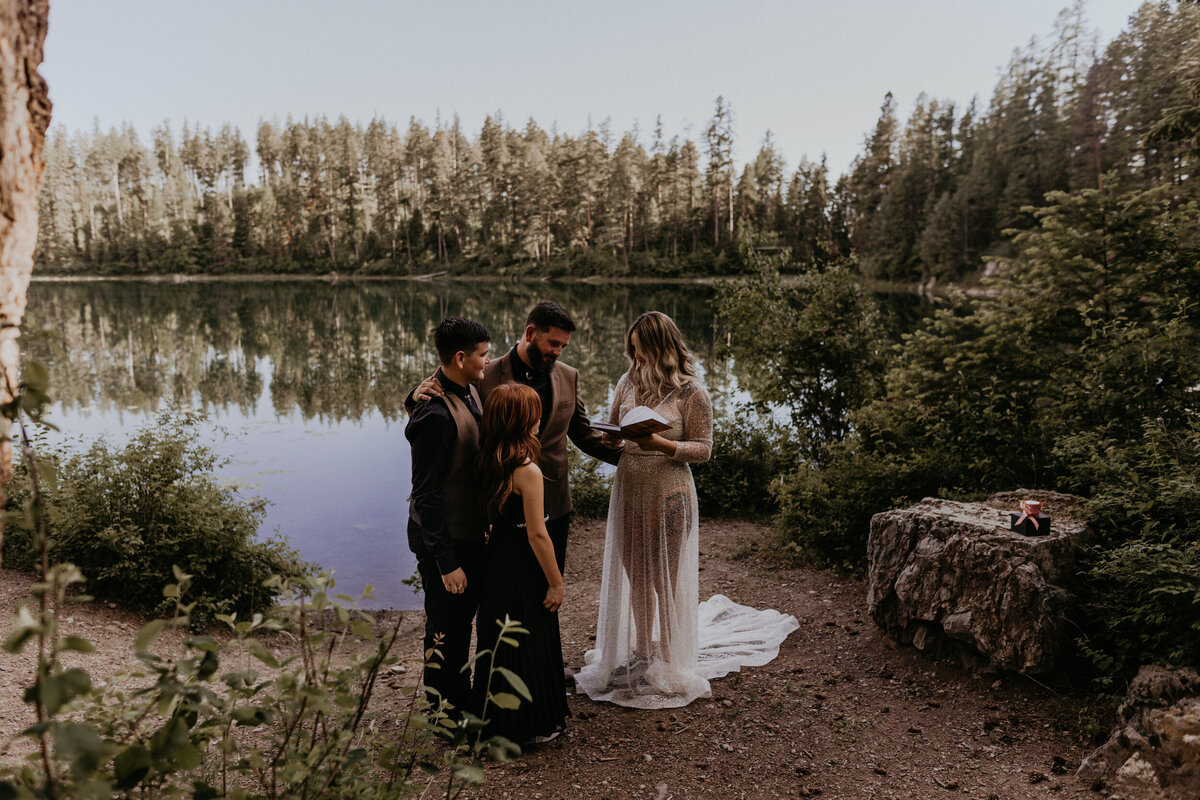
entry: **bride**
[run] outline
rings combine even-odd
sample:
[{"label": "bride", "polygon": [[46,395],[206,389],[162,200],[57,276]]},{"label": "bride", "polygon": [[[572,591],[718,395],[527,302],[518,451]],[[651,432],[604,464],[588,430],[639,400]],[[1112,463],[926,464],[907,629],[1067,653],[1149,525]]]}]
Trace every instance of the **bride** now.
[{"label": "bride", "polygon": [[709,681],[746,666],[765,664],[777,655],[780,642],[798,625],[794,617],[738,605],[719,595],[698,604],[698,518],[696,490],[688,464],[709,460],[712,444],[712,409],[677,326],[667,315],[653,311],[642,314],[628,330],[626,353],[632,365],[617,384],[610,414],[613,425],[637,405],[649,406],[671,424],[661,433],[626,441],[615,475],[609,510],[596,641],[576,679],[577,687],[591,698],[639,708],[678,707],[710,694]]}]

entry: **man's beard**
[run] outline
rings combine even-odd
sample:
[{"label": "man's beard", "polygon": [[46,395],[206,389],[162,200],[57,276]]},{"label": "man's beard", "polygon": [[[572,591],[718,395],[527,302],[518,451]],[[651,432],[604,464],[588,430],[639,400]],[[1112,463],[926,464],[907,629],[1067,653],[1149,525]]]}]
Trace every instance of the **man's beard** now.
[{"label": "man's beard", "polygon": [[535,339],[529,342],[527,355],[530,357],[532,362],[531,367],[534,372],[541,375],[545,375],[549,373],[557,362],[557,356],[550,354],[545,354],[541,352]]}]

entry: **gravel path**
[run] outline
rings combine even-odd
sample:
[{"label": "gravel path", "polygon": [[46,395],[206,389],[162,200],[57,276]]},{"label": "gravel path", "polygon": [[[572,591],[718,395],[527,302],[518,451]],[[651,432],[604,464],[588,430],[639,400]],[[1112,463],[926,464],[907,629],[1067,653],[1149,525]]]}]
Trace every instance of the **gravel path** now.
[{"label": "gravel path", "polygon": [[[774,608],[796,615],[802,626],[788,638],[775,662],[713,682],[713,696],[681,709],[642,711],[594,703],[582,695],[569,698],[573,716],[564,735],[510,765],[491,764],[479,798],[566,798],[882,798],[1098,798],[1070,775],[1088,748],[1078,722],[1081,706],[1025,679],[977,672],[954,661],[932,660],[909,648],[896,648],[865,615],[864,584],[812,569],[783,567],[767,554],[775,537],[767,527],[745,522],[707,521],[701,525],[701,598],[720,592],[745,605]],[[604,530],[602,521],[580,521],[574,526],[568,556],[566,601],[562,613],[565,658],[577,666],[594,638]],[[133,664],[131,640],[142,620],[121,609],[96,603],[72,608],[64,627],[98,645],[85,663],[96,677]],[[6,740],[32,719],[20,696],[31,672],[31,656],[0,655],[0,740]],[[377,698],[385,719],[405,703],[400,688],[419,679],[419,612],[407,612],[399,653],[409,668],[381,686]],[[0,570],[0,598],[9,610],[28,592],[29,576]],[[16,744],[6,754],[11,759],[22,746]],[[10,624],[6,613],[0,636]]]}]

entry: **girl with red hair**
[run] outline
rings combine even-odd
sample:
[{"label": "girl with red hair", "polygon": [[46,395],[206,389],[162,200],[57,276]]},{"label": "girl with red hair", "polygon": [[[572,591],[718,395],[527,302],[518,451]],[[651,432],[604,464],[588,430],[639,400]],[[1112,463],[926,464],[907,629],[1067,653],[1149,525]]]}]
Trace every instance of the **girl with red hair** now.
[{"label": "girl with red hair", "polygon": [[[536,391],[522,384],[508,383],[497,387],[487,396],[481,423],[481,441],[477,464],[485,508],[491,523],[477,626],[478,649],[494,651],[476,659],[475,686],[477,704],[488,721],[487,736],[502,736],[516,743],[540,743],[555,738],[564,728],[568,711],[562,662],[558,610],[564,599],[564,584],[545,523],[543,475],[537,464],[540,448],[537,436],[541,417],[541,401]],[[519,694],[493,666],[509,669],[523,681],[533,699],[513,709],[500,708],[495,702],[484,703],[489,693]],[[517,634],[518,646],[496,642],[505,617],[519,622],[529,635]]]}]

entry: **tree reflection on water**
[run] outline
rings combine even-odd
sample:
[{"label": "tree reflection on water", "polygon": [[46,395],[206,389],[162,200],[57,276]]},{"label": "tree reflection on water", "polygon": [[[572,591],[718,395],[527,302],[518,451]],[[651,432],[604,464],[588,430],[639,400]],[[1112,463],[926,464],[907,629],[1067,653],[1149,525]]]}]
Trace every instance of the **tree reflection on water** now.
[{"label": "tree reflection on water", "polygon": [[330,284],[318,282],[284,283],[229,282],[170,284],[134,282],[36,283],[31,289],[26,341],[30,357],[50,365],[56,397],[61,409],[121,410],[149,414],[166,402],[250,413],[267,400],[277,414],[334,422],[359,419],[372,411],[391,421],[400,417],[404,395],[437,365],[429,331],[446,315],[466,315],[482,321],[493,333],[493,355],[501,355],[521,334],[527,309],[542,297],[557,300],[570,310],[578,326],[563,360],[580,369],[585,403],[597,414],[624,368],[623,335],[634,317],[647,309],[661,310],[675,318],[717,389],[728,382],[708,365],[713,343],[711,288],[519,284],[492,282],[474,284],[410,282]]},{"label": "tree reflection on water", "polygon": [[714,340],[709,288],[479,283],[389,282],[385,283],[233,282],[168,284],[134,282],[36,283],[31,288],[25,340],[27,356],[50,366],[55,404],[49,415],[69,439],[119,441],[133,428],[151,422],[160,407],[195,407],[230,436],[216,439],[217,451],[231,461],[221,473],[247,493],[270,501],[262,532],[280,531],[307,559],[334,570],[341,588],[352,596],[371,583],[379,606],[415,607],[419,602],[400,581],[414,571],[405,536],[410,471],[402,408],[404,396],[437,365],[429,334],[440,319],[460,313],[481,320],[493,333],[493,355],[502,355],[522,333],[527,310],[540,298],[556,299],[570,310],[578,326],[563,359],[581,371],[584,400],[593,417],[606,415],[609,393],[626,367],[623,336],[633,317],[647,309],[660,309],[677,320],[706,370],[706,381],[717,399],[736,385],[724,363],[709,363]]}]

